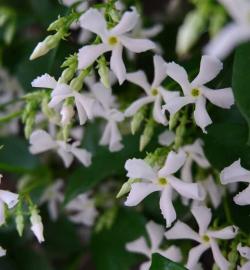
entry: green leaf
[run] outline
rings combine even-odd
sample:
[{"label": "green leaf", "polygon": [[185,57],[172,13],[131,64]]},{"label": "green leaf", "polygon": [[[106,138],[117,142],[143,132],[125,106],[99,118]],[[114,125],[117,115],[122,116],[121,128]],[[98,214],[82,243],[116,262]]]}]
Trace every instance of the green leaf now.
[{"label": "green leaf", "polygon": [[[250,93],[249,89],[250,83],[250,78],[249,74],[250,66],[250,42],[239,47],[236,51],[234,62],[233,71],[233,79],[232,84],[235,97],[236,101],[236,103],[241,113],[244,117],[248,124],[248,129],[250,129]],[[248,135],[247,144],[250,145],[250,133],[248,130]]]},{"label": "green leaf", "polygon": [[150,269],[151,270],[188,270],[185,267],[166,258],[160,255],[155,253],[152,257],[152,263]]},{"label": "green leaf", "polygon": [[113,225],[110,229],[103,230],[98,233],[94,233],[92,238],[91,245],[92,252],[93,256],[93,260],[95,264],[96,270],[130,270],[135,264],[140,257],[135,254],[127,252],[125,248],[126,243],[130,242],[136,239],[145,234],[145,222],[142,216],[130,209],[121,208],[115,221]]}]

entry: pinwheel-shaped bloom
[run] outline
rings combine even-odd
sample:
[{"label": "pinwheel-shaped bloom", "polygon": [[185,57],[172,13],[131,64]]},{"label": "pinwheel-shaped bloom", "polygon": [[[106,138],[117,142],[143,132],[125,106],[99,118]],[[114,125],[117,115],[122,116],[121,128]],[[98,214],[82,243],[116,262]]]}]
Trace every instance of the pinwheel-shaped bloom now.
[{"label": "pinwheel-shaped bloom", "polygon": [[171,226],[172,222],[176,219],[176,213],[174,207],[172,203],[172,194],[174,190],[182,196],[187,198],[191,198],[197,200],[203,200],[205,195],[203,189],[200,184],[194,183],[188,183],[181,180],[175,177],[174,174],[183,166],[186,157],[185,153],[181,151],[177,153],[171,151],[168,155],[164,165],[161,169],[155,168],[150,167],[144,160],[138,159],[131,159],[126,162],[125,167],[127,171],[127,177],[134,179],[139,179],[142,181],[131,184],[131,190],[125,203],[125,205],[130,206],[135,206],[139,204],[145,197],[154,192],[158,191],[161,193],[160,200],[160,208],[163,215],[166,220],[167,227]]},{"label": "pinwheel-shaped bloom", "polygon": [[162,256],[176,262],[181,262],[182,258],[181,252],[179,248],[175,246],[171,246],[165,250],[161,249],[160,246],[163,240],[164,236],[164,230],[163,226],[161,226],[152,221],[149,221],[146,225],[146,230],[149,237],[150,242],[150,246],[149,247],[146,240],[143,236],[131,242],[126,244],[126,249],[131,252],[139,253],[145,255],[148,259],[149,260],[141,264],[139,269],[142,270],[149,270],[151,265],[151,258],[154,253],[158,253]]},{"label": "pinwheel-shaped bloom", "polygon": [[166,125],[168,122],[166,118],[165,114],[162,110],[162,101],[167,104],[172,98],[180,96],[178,92],[168,91],[161,86],[161,84],[167,75],[165,71],[166,64],[162,57],[156,55],[153,59],[154,65],[154,79],[152,84],[150,85],[147,80],[145,73],[143,71],[139,71],[132,73],[127,74],[127,80],[139,86],[146,92],[147,96],[139,99],[134,102],[126,109],[125,114],[127,117],[132,116],[143,106],[150,103],[154,103],[153,112],[153,116],[156,122]]},{"label": "pinwheel-shaped bloom", "polygon": [[241,266],[242,267],[238,266],[237,270],[249,270],[250,268],[250,248],[245,246],[242,246],[240,243],[237,247],[237,249],[240,254],[243,258],[247,259],[247,261]]},{"label": "pinwheel-shaped bloom", "polygon": [[208,56],[202,56],[200,65],[200,69],[199,73],[193,81],[189,82],[187,73],[184,68],[174,62],[167,64],[167,74],[177,82],[181,87],[183,91],[184,96],[173,98],[170,102],[163,106],[164,109],[168,110],[172,116],[184,106],[188,104],[195,104],[194,117],[196,124],[206,133],[205,129],[212,121],[206,110],[206,98],[215,105],[226,109],[230,108],[234,103],[234,99],[233,94],[231,88],[227,88],[214,90],[210,89],[204,85],[216,77],[224,65],[216,58]]},{"label": "pinwheel-shaped bloom", "polygon": [[63,141],[58,140],[58,141],[53,139],[50,134],[43,130],[35,130],[31,135],[29,140],[30,144],[31,145],[29,149],[32,154],[37,154],[51,150],[55,150],[58,154],[63,160],[65,167],[69,167],[72,163],[75,156],[84,166],[89,166],[91,163],[91,155],[87,150],[83,149],[79,149],[80,142],[77,141],[72,144],[67,143]]},{"label": "pinwheel-shaped bloom", "polygon": [[106,89],[102,83],[96,83],[90,88],[95,97],[98,102],[95,107],[94,113],[95,117],[99,117],[104,118],[107,122],[102,135],[100,142],[101,145],[108,145],[111,152],[119,151],[124,147],[121,143],[122,137],[118,128],[118,124],[124,120],[124,115],[120,111],[116,109],[115,97],[112,94],[111,89]]},{"label": "pinwheel-shaped bloom", "polygon": [[[5,204],[10,209],[14,207],[18,202],[18,194],[14,193],[4,190],[0,190],[0,226],[5,223]],[[0,183],[1,181],[2,175],[0,175]]]},{"label": "pinwheel-shaped bloom", "polygon": [[[225,185],[226,184],[234,183],[243,182],[250,184],[250,171],[247,170],[242,167],[240,163],[240,159],[239,159],[229,166],[223,169],[220,175],[221,183]],[[250,185],[248,185],[248,187],[234,197],[234,202],[239,205],[249,205],[250,203]]]},{"label": "pinwheel-shaped bloom", "polygon": [[66,205],[66,209],[69,214],[69,219],[73,222],[78,224],[82,224],[88,226],[92,226],[98,214],[97,210],[96,210],[94,201],[91,197],[90,199],[90,194],[86,193],[78,195],[75,199],[71,201]]},{"label": "pinwheel-shaped bloom", "polygon": [[[69,87],[69,85],[62,83],[57,82],[54,78],[47,74],[41,75],[43,76],[37,77],[34,81],[33,79],[32,85],[33,87],[54,89],[53,90],[51,94],[51,100],[49,104],[50,107],[54,108],[58,105],[62,103],[65,99],[72,97],[74,98],[75,103],[80,123],[82,126],[86,121],[88,119],[92,119],[93,117],[93,109],[95,101],[95,100],[90,97],[86,94],[80,94],[79,92],[75,91]],[[63,117],[64,115],[64,111],[62,109],[61,113]]]},{"label": "pinwheel-shaped bloom", "polygon": [[110,62],[111,69],[114,73],[118,79],[121,85],[125,79],[126,75],[126,69],[122,57],[123,46],[129,50],[133,52],[138,53],[146,51],[155,48],[154,43],[147,39],[135,39],[128,36],[128,32],[132,31],[136,25],[138,20],[139,16],[135,8],[130,11],[125,12],[120,21],[114,28],[108,29],[107,24],[104,17],[102,13],[95,9],[91,8],[87,12],[82,15],[80,19],[80,23],[83,28],[88,30],[98,35],[101,39],[102,43],[98,44],[90,45],[85,46],[79,50],[78,59],[78,69],[86,68],[90,65],[100,56],[105,52],[112,51]]},{"label": "pinwheel-shaped bloom", "polygon": [[224,240],[233,239],[236,235],[238,231],[238,228],[234,226],[229,226],[219,230],[212,230],[208,228],[211,221],[212,215],[210,209],[204,206],[195,206],[191,211],[199,227],[199,233],[196,232],[187,225],[181,221],[177,221],[173,227],[165,233],[166,239],[190,239],[198,242],[200,244],[193,248],[189,252],[187,266],[188,269],[192,270],[199,260],[202,254],[207,250],[211,248],[213,255],[215,261],[221,270],[229,270],[230,263],[225,259],[220,250],[216,239],[222,239]]},{"label": "pinwheel-shaped bloom", "polygon": [[48,209],[51,219],[55,221],[58,217],[58,211],[60,203],[62,203],[64,199],[64,195],[61,190],[63,186],[63,182],[60,178],[60,180],[58,180],[47,188],[46,189],[41,197],[40,202],[43,203],[47,202],[48,204]]},{"label": "pinwheel-shaped bloom", "polygon": [[205,48],[205,53],[211,55],[215,56],[221,59],[225,58],[235,47],[241,43],[245,42],[250,40],[250,23],[249,19],[250,9],[250,2],[247,0],[218,0],[227,10],[233,19],[233,21],[228,24],[215,36]]}]

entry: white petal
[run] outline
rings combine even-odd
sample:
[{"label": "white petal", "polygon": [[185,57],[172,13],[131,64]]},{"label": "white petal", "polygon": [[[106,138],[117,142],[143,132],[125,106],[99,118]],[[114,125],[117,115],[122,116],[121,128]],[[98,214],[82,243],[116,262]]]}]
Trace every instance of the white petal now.
[{"label": "white petal", "polygon": [[126,11],[123,15],[119,23],[113,28],[110,30],[111,35],[121,35],[130,31],[134,29],[138,21],[139,17],[139,15],[136,9],[132,7],[132,11]]},{"label": "white petal", "polygon": [[157,122],[163,125],[167,125],[168,123],[167,119],[164,112],[163,112],[161,108],[162,100],[161,96],[159,95],[157,95],[154,103],[153,110],[153,116],[156,122]]},{"label": "white petal", "polygon": [[191,228],[186,224],[180,221],[177,221],[172,228],[168,230],[165,234],[165,237],[170,240],[179,239],[190,239],[195,241],[200,242],[200,238],[198,234]]},{"label": "white petal", "polygon": [[109,146],[109,150],[112,152],[120,151],[123,147],[123,145],[121,143],[122,137],[117,125],[115,122],[111,122],[110,124],[111,126],[111,130],[110,128],[111,133]]},{"label": "white petal", "polygon": [[111,126],[109,123],[106,125],[101,138],[99,144],[104,146],[109,145],[109,143],[111,135]]},{"label": "white petal", "polygon": [[216,263],[219,267],[222,270],[228,270],[230,265],[230,263],[225,259],[220,250],[216,241],[212,239],[210,239],[210,243],[214,259]]},{"label": "white petal", "polygon": [[236,269],[239,270],[249,270],[250,268],[250,261],[249,261],[245,263],[242,267]]},{"label": "white petal", "polygon": [[181,169],[181,179],[186,182],[190,182],[189,183],[193,182],[192,171],[192,163],[193,163],[192,159],[188,156],[185,163],[184,162],[184,166]]},{"label": "white petal", "polygon": [[234,198],[234,202],[239,205],[243,206],[244,205],[249,205],[250,203],[250,184],[247,188],[237,194]]},{"label": "white petal", "polygon": [[207,193],[214,208],[216,208],[220,205],[222,198],[222,194],[220,189],[218,185],[217,185],[212,177],[213,176],[209,176],[206,180],[202,182],[203,185]]},{"label": "white petal", "polygon": [[142,29],[141,32],[141,36],[147,38],[155,37],[157,35],[163,30],[163,25],[159,24],[158,24],[156,25],[155,25],[151,27],[146,29]]},{"label": "white petal", "polygon": [[160,206],[161,212],[166,221],[166,226],[167,228],[171,226],[171,224],[175,221],[176,217],[176,212],[173,205],[172,200],[172,189],[170,185],[167,185],[163,190],[161,194],[160,201]]},{"label": "white petal", "polygon": [[152,88],[156,88],[160,86],[162,82],[167,76],[166,67],[166,63],[162,57],[158,55],[155,55],[153,59],[154,65],[154,79],[152,84]]},{"label": "white petal", "polygon": [[167,176],[172,174],[178,171],[183,165],[186,159],[186,155],[184,151],[180,150],[177,153],[173,151],[169,152],[169,153],[166,160],[164,165],[160,171],[159,172],[160,175],[163,176]]},{"label": "white petal", "polygon": [[146,97],[140,98],[132,103],[129,107],[125,110],[124,115],[127,117],[133,116],[139,109],[145,105],[153,102],[154,101],[154,97],[148,96]]},{"label": "white petal", "polygon": [[159,135],[158,140],[159,144],[163,145],[164,146],[168,146],[172,144],[174,142],[175,136],[174,132],[170,131],[171,130],[167,130],[163,132]]},{"label": "white petal", "polygon": [[239,229],[237,228],[239,227],[233,226],[228,226],[220,230],[212,231],[210,231],[206,234],[209,236],[213,238],[222,239],[233,239],[237,234]]},{"label": "white petal", "polygon": [[211,221],[212,216],[211,209],[208,208],[204,206],[194,206],[191,211],[194,217],[198,224],[199,228],[199,233],[200,235],[204,235],[206,232]]},{"label": "white petal", "polygon": [[157,252],[163,257],[167,258],[172,261],[176,262],[180,262],[182,260],[182,256],[180,248],[176,247],[178,246],[173,245],[171,246],[164,251],[161,250]]},{"label": "white petal", "polygon": [[241,256],[249,260],[250,260],[250,247],[244,246],[243,246],[240,244],[242,243],[238,244],[237,249]]},{"label": "white petal", "polygon": [[[87,116],[89,120],[93,119],[93,112],[95,100],[94,99],[87,96],[88,95],[79,94],[78,92],[74,92],[75,100],[77,100],[79,102],[86,113]],[[80,116],[79,117],[80,119]]]},{"label": "white petal", "polygon": [[159,88],[158,86],[158,91],[159,91],[165,103],[167,104],[171,101],[172,101],[173,98],[175,98],[179,97],[179,92],[177,91],[169,91],[164,88],[160,86]]},{"label": "white petal", "polygon": [[67,168],[72,164],[73,160],[73,156],[72,154],[65,151],[61,148],[60,147],[57,151],[58,155],[62,158],[65,166]]},{"label": "white petal", "polygon": [[155,49],[155,43],[151,41],[148,39],[139,39],[131,38],[126,36],[122,36],[120,39],[123,46],[127,48],[129,50],[135,53],[139,53],[154,49]]},{"label": "white petal", "polygon": [[189,183],[182,181],[179,179],[173,176],[169,176],[168,179],[171,185],[178,193],[187,198],[188,198],[201,201],[205,199],[205,192],[201,184],[199,183]]},{"label": "white petal", "polygon": [[52,149],[57,148],[57,144],[48,133],[43,130],[37,130],[33,132],[30,137],[29,142],[31,145],[29,149],[32,154],[36,154],[47,151]]},{"label": "white petal", "polygon": [[210,117],[207,112],[206,107],[206,101],[204,97],[199,97],[197,101],[196,102],[194,113],[194,118],[197,125],[198,126],[201,128],[204,133],[207,133],[205,129],[206,127],[212,123],[212,121]]},{"label": "white petal", "polygon": [[205,55],[201,57],[200,69],[199,73],[197,76],[191,83],[194,88],[197,87],[201,86],[214,79],[222,69],[223,67],[223,65],[221,61],[215,57],[206,55]]},{"label": "white petal", "polygon": [[184,96],[179,97],[173,97],[166,105],[162,106],[163,109],[168,111],[171,114],[169,115],[173,115],[177,112],[183,107],[191,103],[193,103],[195,102],[194,99],[188,96]]},{"label": "white petal", "polygon": [[0,246],[0,257],[2,257],[6,255],[7,251]]},{"label": "white petal", "polygon": [[157,176],[153,169],[144,161],[145,160],[133,158],[126,161],[125,166],[126,171],[127,169],[127,177],[132,178],[145,179],[153,181],[154,180],[158,177]]},{"label": "white petal", "polygon": [[131,186],[131,190],[125,202],[126,207],[127,206],[135,206],[139,204],[142,200],[150,194],[154,192],[159,191],[160,189],[159,187],[153,184],[149,183],[133,183]]},{"label": "white petal", "polygon": [[18,194],[3,190],[0,190],[0,198],[6,205],[7,203],[8,208],[10,209],[14,207],[18,202]]},{"label": "white petal", "polygon": [[120,85],[123,83],[126,78],[126,69],[123,61],[122,54],[123,48],[121,45],[116,45],[112,51],[112,53],[110,61],[110,67],[112,71],[113,71],[116,76],[118,80]]},{"label": "white petal", "polygon": [[149,236],[150,241],[151,245],[151,250],[152,248],[153,252],[157,250],[159,247],[163,239],[164,235],[164,227],[152,221],[149,221],[146,225],[146,229]]},{"label": "white petal", "polygon": [[82,69],[86,68],[92,64],[96,59],[104,53],[110,50],[109,46],[105,44],[101,43],[102,44],[92,45],[88,45],[83,47],[79,50],[78,57],[78,69]]},{"label": "white petal", "polygon": [[71,151],[74,156],[85,166],[87,167],[91,165],[91,153],[90,153],[86,150],[84,149],[80,149],[72,147],[72,150]]},{"label": "white petal", "polygon": [[140,265],[139,270],[150,270],[151,262],[152,261],[147,261],[149,262],[145,262]]},{"label": "white petal", "polygon": [[112,96],[112,92],[111,89],[107,89],[102,83],[93,83],[95,84],[91,84],[90,89],[91,87],[91,91],[95,94],[94,95],[97,99],[105,108],[109,108],[114,102],[114,96]]},{"label": "white petal", "polygon": [[43,75],[38,77],[32,81],[31,86],[32,84],[32,87],[44,88],[48,88],[53,89],[56,87],[57,83],[57,82],[54,77],[53,77],[46,73],[46,74]]},{"label": "white petal", "polygon": [[138,253],[142,254],[148,257],[150,257],[151,253],[150,250],[147,245],[146,241],[144,237],[141,237],[133,241],[126,244],[126,250],[131,252]]},{"label": "white petal", "polygon": [[222,108],[229,109],[234,103],[234,98],[232,88],[228,88],[213,90],[203,87],[202,91],[205,97],[212,103],[217,106]]},{"label": "white petal", "polygon": [[149,94],[150,88],[150,86],[147,80],[145,73],[142,71],[136,71],[138,72],[128,73],[126,77],[126,78],[128,81],[133,83],[139,86],[145,90],[145,92]]},{"label": "white petal", "polygon": [[234,162],[229,166],[223,169],[220,174],[221,183],[225,185],[226,184],[238,182],[250,182],[250,171],[247,170],[242,167],[240,163],[240,159],[238,159],[238,160]]},{"label": "white petal", "polygon": [[250,32],[248,27],[242,27],[242,26],[235,23],[230,23],[219,32],[217,36],[213,39],[210,42],[205,48],[205,50],[204,50],[206,54],[215,56],[219,58],[219,59],[223,59],[229,54],[230,54],[233,49],[241,43],[246,41],[250,39]]},{"label": "white petal", "polygon": [[167,64],[167,75],[171,77],[174,80],[180,85],[185,95],[188,95],[190,92],[191,87],[190,82],[189,82],[187,73],[185,69],[179,65],[173,62]]},{"label": "white petal", "polygon": [[107,28],[106,21],[102,13],[100,12],[96,9],[90,8],[88,11],[83,14],[80,18],[80,23],[81,27],[86,29],[98,35],[103,39],[106,37]]},{"label": "white petal", "polygon": [[203,244],[201,244],[193,248],[189,251],[188,257],[187,268],[191,270],[194,269],[194,268],[197,264],[198,263],[201,256],[201,255],[210,247]]}]

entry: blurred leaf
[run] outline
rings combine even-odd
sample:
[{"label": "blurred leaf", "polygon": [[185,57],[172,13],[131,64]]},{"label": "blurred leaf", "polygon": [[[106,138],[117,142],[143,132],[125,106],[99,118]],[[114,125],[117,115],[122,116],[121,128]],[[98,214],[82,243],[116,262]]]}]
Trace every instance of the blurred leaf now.
[{"label": "blurred leaf", "polygon": [[151,270],[188,270],[183,266],[181,266],[181,265],[174,262],[156,253],[152,255],[152,263],[150,269]]},{"label": "blurred leaf", "polygon": [[95,262],[96,270],[129,270],[136,262],[137,255],[127,252],[125,248],[126,243],[130,242],[138,238],[145,233],[145,224],[144,220],[141,215],[138,214],[132,210],[128,209],[121,208],[115,221],[113,225],[110,229],[104,230],[98,233],[94,233],[91,246],[93,255],[93,261]]},{"label": "blurred leaf", "polygon": [[[236,51],[233,70],[233,88],[236,101],[236,103],[239,107],[240,111],[246,120],[248,124],[248,129],[250,129],[250,90],[249,92],[250,80],[249,72],[250,68],[250,42],[239,47]],[[250,144],[250,133],[248,130],[248,137],[247,142],[249,146]]]}]

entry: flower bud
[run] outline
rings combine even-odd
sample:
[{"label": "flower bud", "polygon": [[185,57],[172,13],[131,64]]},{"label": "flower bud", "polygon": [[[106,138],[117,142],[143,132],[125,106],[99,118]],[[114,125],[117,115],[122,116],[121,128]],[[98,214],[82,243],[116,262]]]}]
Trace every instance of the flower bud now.
[{"label": "flower bud", "polygon": [[63,126],[69,125],[71,122],[72,118],[74,115],[75,114],[73,106],[69,104],[65,103],[64,104],[62,108],[60,113],[62,117],[61,122]]},{"label": "flower bud", "polygon": [[18,212],[15,219],[16,224],[16,228],[20,237],[23,235],[24,225],[24,218],[21,212]]},{"label": "flower bud", "polygon": [[138,179],[129,179],[128,181],[123,184],[121,188],[116,197],[116,198],[120,198],[121,197],[129,192],[130,192],[131,188],[131,185],[136,182],[140,182],[140,180]]},{"label": "flower bud", "polygon": [[131,123],[131,131],[133,135],[137,132],[140,127],[142,122],[144,119],[146,111],[145,107],[142,108],[138,111],[136,113],[133,117]]},{"label": "flower bud", "polygon": [[64,27],[66,22],[67,22],[67,19],[64,17],[59,17],[59,18],[50,24],[47,30],[48,31],[58,31],[59,29]]},{"label": "flower bud", "polygon": [[106,88],[110,88],[109,72],[110,72],[108,67],[107,64],[105,57],[101,57],[99,61],[98,62],[98,73],[100,77],[100,79],[103,84]]},{"label": "flower bud", "polygon": [[145,127],[145,128],[142,135],[141,134],[140,141],[140,151],[144,151],[143,150],[148,144],[152,138],[154,133],[154,122],[151,118],[151,120],[149,120]]},{"label": "flower bud", "polygon": [[37,209],[35,208],[34,207],[31,211],[31,215],[30,220],[32,227],[31,225],[31,229],[39,242],[40,243],[44,241],[43,230],[43,226],[41,217],[38,213]]}]

